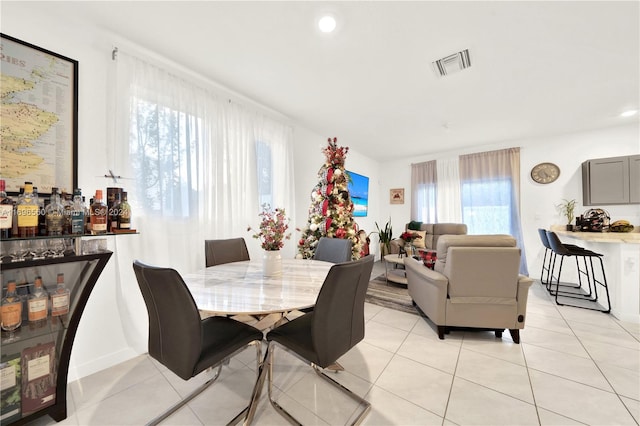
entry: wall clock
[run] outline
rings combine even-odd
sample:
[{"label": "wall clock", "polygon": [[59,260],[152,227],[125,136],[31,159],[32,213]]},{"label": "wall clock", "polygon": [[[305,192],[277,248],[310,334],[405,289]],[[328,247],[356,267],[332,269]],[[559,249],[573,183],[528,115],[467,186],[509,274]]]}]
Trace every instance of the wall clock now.
[{"label": "wall clock", "polygon": [[558,166],[552,163],[546,162],[535,165],[532,169],[531,172],[531,177],[536,183],[546,184],[554,182],[558,178],[560,174],[560,170]]}]

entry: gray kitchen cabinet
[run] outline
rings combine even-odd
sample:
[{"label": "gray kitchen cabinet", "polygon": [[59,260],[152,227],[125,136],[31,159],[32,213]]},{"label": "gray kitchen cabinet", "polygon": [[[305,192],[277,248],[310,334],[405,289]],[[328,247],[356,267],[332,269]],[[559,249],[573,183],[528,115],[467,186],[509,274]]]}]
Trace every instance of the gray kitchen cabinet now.
[{"label": "gray kitchen cabinet", "polygon": [[585,161],[582,165],[583,193],[583,202],[584,206],[599,205],[614,205],[640,203],[640,155],[626,156],[595,159]]}]

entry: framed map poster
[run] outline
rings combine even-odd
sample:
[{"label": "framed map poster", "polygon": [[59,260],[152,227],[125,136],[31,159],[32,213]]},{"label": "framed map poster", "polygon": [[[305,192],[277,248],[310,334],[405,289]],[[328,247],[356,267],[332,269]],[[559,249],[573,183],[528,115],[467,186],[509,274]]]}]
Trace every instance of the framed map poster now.
[{"label": "framed map poster", "polygon": [[53,186],[71,193],[77,184],[78,88],[78,65],[77,61],[0,33],[1,114],[0,177],[5,180],[7,194],[16,195],[25,181],[32,182],[39,195],[49,195]]}]

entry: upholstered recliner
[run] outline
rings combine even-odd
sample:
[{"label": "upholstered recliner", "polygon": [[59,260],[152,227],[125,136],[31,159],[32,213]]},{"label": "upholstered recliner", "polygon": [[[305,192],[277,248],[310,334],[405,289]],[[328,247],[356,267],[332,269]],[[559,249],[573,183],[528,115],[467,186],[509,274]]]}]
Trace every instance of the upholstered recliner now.
[{"label": "upholstered recliner", "polygon": [[[431,224],[421,223],[418,230],[414,230],[413,232],[419,232],[422,238],[415,240],[414,244],[418,249],[435,250],[437,246],[438,239],[443,235],[462,235],[467,234],[467,225],[460,223],[441,223]],[[404,243],[403,239],[398,238],[390,241],[390,250],[391,254],[398,254]],[[409,231],[409,223],[405,225],[405,231]]]},{"label": "upholstered recliner", "polygon": [[421,262],[410,259],[404,261],[408,283],[408,291],[414,302],[437,327],[439,339],[444,339],[444,334],[449,332],[451,327],[469,327],[495,330],[496,336],[501,337],[504,329],[509,329],[514,342],[519,343],[519,330],[523,328],[525,323],[528,292],[533,280],[519,274],[520,251],[514,238],[508,235],[444,235],[439,238],[437,246],[437,259],[433,270],[426,267]]}]

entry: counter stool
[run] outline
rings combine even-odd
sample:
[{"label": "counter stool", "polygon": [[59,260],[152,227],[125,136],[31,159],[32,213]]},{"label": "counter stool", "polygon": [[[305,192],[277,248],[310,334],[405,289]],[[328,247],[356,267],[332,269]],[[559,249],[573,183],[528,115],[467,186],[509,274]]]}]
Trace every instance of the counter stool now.
[{"label": "counter stool", "polygon": [[[547,231],[547,238],[552,251],[553,261],[550,268],[549,283],[550,293],[555,296],[556,304],[601,311],[605,313],[609,313],[611,309],[608,287],[602,259],[603,255],[583,248],[563,244],[555,232]],[[564,258],[565,257],[575,256],[578,275],[578,282],[577,286],[568,286],[575,288],[571,291],[566,291],[560,290],[561,285],[560,280]],[[603,286],[606,293],[607,303],[606,309],[601,305],[597,304],[598,300],[598,285]],[[559,295],[564,298],[586,301],[592,303],[582,304],[573,304],[558,300]],[[599,260],[601,275],[601,279],[596,278],[593,258]],[[557,277],[553,273],[558,256],[560,256],[560,260]],[[587,288],[583,287],[583,276],[586,281]],[[580,257],[583,262],[582,269],[579,261]],[[555,289],[553,289],[555,279]]]},{"label": "counter stool", "polygon": [[[538,231],[541,242],[545,248],[540,281],[546,288],[549,293],[552,293],[552,282],[553,272],[552,265],[555,261],[555,254],[550,245],[547,235],[547,230],[539,228]],[[565,247],[578,250],[584,250],[584,248],[574,245],[564,244]],[[580,288],[580,285],[562,284],[557,284],[562,287]]]}]

